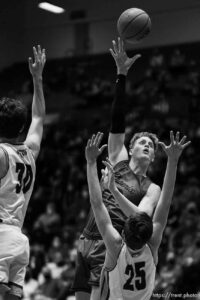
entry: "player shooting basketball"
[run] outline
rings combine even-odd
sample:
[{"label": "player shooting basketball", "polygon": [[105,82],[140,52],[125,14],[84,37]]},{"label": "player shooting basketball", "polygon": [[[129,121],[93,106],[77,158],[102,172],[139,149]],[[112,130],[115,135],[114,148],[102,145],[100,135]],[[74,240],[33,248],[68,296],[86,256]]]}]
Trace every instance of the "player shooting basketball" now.
[{"label": "player shooting basketball", "polygon": [[104,164],[109,169],[109,188],[111,192],[128,218],[126,220],[123,228],[122,237],[114,227],[106,207],[103,201],[102,194],[98,178],[96,160],[106,146],[106,144],[99,148],[103,134],[99,133],[88,140],[85,152],[87,163],[87,175],[91,205],[94,213],[97,225],[106,246],[106,258],[102,274],[100,299],[117,300],[146,300],[150,299],[154,287],[156,267],[158,260],[158,250],[167,221],[169,211],[174,189],[178,161],[182,152],[191,142],[185,143],[186,135],[179,141],[179,135],[178,131],[174,140],[173,132],[170,132],[171,143],[168,147],[164,143],[160,143],[168,158],[166,171],[163,185],[160,197],[152,220],[148,214],[129,201],[119,190],[115,182],[116,173],[113,168],[111,163],[108,159]]},{"label": "player shooting basketball", "polygon": [[[124,49],[123,41],[119,38],[117,43],[113,40],[113,47],[110,51],[115,61],[117,68],[117,77],[114,100],[112,105],[111,114],[111,124],[108,142],[108,150],[109,158],[113,166],[114,170],[118,175],[116,178],[116,184],[124,196],[130,201],[139,207],[151,217],[152,217],[160,195],[160,187],[151,181],[147,174],[150,165],[154,160],[158,144],[158,140],[155,134],[147,132],[140,132],[135,134],[132,138],[130,143],[129,152],[124,145],[125,137],[125,125],[126,97],[125,91],[126,79],[129,70],[135,62],[141,56],[138,54],[129,59]],[[76,292],[76,300],[86,300],[90,297],[89,293],[91,292],[91,299],[98,299],[99,295],[99,283],[101,271],[105,258],[105,246],[101,236],[96,225],[93,212],[91,209],[87,223],[80,238],[77,259],[76,270],[73,287]],[[126,217],[113,196],[109,190],[105,188],[102,183],[102,194],[105,204],[108,209],[113,225],[121,235]]]}]

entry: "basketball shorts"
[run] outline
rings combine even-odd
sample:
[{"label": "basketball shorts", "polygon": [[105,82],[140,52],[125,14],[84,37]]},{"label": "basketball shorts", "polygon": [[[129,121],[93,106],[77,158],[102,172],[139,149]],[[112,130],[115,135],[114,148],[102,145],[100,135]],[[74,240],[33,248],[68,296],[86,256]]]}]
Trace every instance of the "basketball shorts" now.
[{"label": "basketball shorts", "polygon": [[99,286],[100,280],[101,271],[104,263],[105,258],[106,250],[103,240],[90,240],[81,235],[80,237],[77,251],[76,268],[74,280],[72,287],[72,290],[76,292],[81,291],[91,293],[91,286]]},{"label": "basketball shorts", "polygon": [[22,295],[22,288],[24,283],[24,279],[26,271],[26,267],[29,262],[29,243],[28,239],[21,231],[21,229],[15,226],[3,224],[0,224],[0,292],[4,291],[19,297],[23,296]]}]

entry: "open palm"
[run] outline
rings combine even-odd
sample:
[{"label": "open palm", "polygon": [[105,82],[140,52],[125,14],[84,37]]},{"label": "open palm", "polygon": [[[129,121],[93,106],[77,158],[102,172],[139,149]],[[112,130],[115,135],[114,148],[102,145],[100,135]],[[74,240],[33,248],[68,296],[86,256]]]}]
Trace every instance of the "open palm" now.
[{"label": "open palm", "polygon": [[187,137],[185,135],[179,142],[180,137],[180,133],[178,131],[175,136],[175,138],[173,131],[170,131],[170,145],[168,146],[164,143],[163,142],[159,142],[162,148],[165,152],[168,157],[176,161],[178,161],[179,158],[182,153],[182,151],[192,142],[190,141],[189,141],[185,143],[185,141]]},{"label": "open palm", "polygon": [[30,56],[29,59],[29,69],[32,75],[32,76],[36,76],[38,77],[42,76],[43,69],[46,61],[46,56],[45,49],[41,49],[41,47],[39,44],[36,50],[36,47],[33,47],[34,63],[33,60]]},{"label": "open palm", "polygon": [[117,44],[114,39],[112,42],[113,46],[113,50],[111,47],[110,50],[111,54],[113,57],[115,61],[118,71],[118,73],[121,73],[126,75],[128,71],[130,68],[139,57],[141,57],[141,55],[140,54],[136,54],[136,55],[130,58],[127,55],[124,49],[124,43],[119,36],[118,40],[118,44]]},{"label": "open palm", "polygon": [[87,145],[85,149],[85,155],[88,163],[94,163],[99,155],[100,155],[107,146],[108,145],[104,145],[101,147],[99,147],[103,137],[103,133],[98,132],[95,136],[95,134],[92,135],[91,139],[88,140]]}]

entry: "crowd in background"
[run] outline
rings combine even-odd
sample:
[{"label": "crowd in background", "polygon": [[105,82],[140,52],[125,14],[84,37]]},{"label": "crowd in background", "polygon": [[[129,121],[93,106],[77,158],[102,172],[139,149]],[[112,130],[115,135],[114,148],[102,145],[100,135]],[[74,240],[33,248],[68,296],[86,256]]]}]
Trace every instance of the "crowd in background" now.
[{"label": "crowd in background", "polygon": [[[37,163],[37,173],[35,186],[25,220],[24,231],[29,236],[31,248],[30,263],[27,269],[24,291],[24,299],[28,300],[51,299],[73,299],[73,294],[70,289],[74,274],[77,242],[86,220],[89,209],[89,203],[84,152],[86,142],[90,135],[98,131],[104,132],[104,143],[107,139],[109,130],[109,115],[114,92],[114,84],[116,73],[115,67],[111,57],[105,55],[98,57],[50,61],[45,71],[44,85],[47,109],[48,114],[48,104],[54,107],[55,103],[48,102],[52,95],[61,95],[67,110],[49,111],[58,115],[59,119],[51,119],[45,127],[41,150]],[[127,143],[132,133],[140,131],[150,131],[156,133],[161,141],[169,142],[169,131],[172,129],[188,136],[192,143],[185,151],[181,158],[179,165],[176,186],[168,222],[159,252],[159,262],[157,272],[155,292],[160,294],[170,292],[175,294],[186,293],[192,294],[200,292],[199,272],[200,268],[200,190],[199,168],[200,164],[200,64],[195,55],[187,57],[186,47],[173,47],[169,50],[163,49],[155,49],[138,62],[127,78],[127,100],[123,102],[127,107],[126,123]],[[1,85],[0,91],[2,95],[12,96],[19,95],[30,110],[31,104],[31,84],[28,78],[26,64],[21,64],[16,72],[16,65],[0,73]],[[159,148],[155,161],[149,170],[149,175],[157,184],[162,185],[166,164],[165,154]],[[15,75],[19,70],[23,71],[16,80]],[[102,167],[100,158],[98,163],[99,169]],[[187,299],[200,299],[193,296]],[[7,77],[11,78],[8,85]],[[158,299],[156,295],[151,299]]]}]

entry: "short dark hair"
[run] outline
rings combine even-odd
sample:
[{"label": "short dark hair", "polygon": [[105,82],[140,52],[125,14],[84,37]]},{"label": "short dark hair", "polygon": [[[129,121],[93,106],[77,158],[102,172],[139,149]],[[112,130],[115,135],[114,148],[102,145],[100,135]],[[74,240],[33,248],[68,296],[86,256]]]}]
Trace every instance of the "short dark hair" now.
[{"label": "short dark hair", "polygon": [[20,135],[20,130],[22,129],[26,122],[27,116],[27,110],[25,106],[23,105],[21,101],[14,99],[4,97],[0,99],[0,135],[1,137],[10,138],[16,138]]},{"label": "short dark hair", "polygon": [[133,146],[136,140],[144,136],[147,137],[149,137],[152,141],[154,145],[154,149],[156,153],[158,146],[158,139],[157,135],[149,132],[137,132],[139,133],[135,133],[132,138],[129,145],[129,149],[131,149]]},{"label": "short dark hair", "polygon": [[130,216],[126,221],[124,227],[124,235],[127,246],[134,250],[140,249],[141,248],[148,242],[152,235],[153,231],[153,224],[152,220],[148,215],[148,214],[144,212],[139,212],[141,213],[137,213],[133,216]]}]

